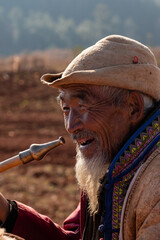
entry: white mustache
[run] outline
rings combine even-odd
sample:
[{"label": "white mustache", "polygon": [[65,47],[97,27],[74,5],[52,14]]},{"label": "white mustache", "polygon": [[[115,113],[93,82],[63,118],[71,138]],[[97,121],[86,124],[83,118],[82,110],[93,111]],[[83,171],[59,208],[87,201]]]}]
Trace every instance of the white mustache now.
[{"label": "white mustache", "polygon": [[82,130],[76,133],[71,134],[71,138],[75,141],[76,141],[81,138],[94,138],[98,141],[99,141],[98,138],[97,134],[91,131],[86,130]]}]

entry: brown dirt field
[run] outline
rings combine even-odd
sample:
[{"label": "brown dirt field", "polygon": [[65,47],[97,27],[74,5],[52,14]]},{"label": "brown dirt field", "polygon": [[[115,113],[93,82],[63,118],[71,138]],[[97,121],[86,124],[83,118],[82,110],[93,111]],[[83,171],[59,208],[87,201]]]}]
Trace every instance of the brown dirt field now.
[{"label": "brown dirt field", "polygon": [[15,199],[31,206],[41,213],[49,216],[54,221],[61,224],[65,218],[72,212],[77,205],[79,200],[79,192],[74,175],[75,152],[73,144],[65,130],[63,124],[63,117],[60,109],[56,101],[57,91],[41,84],[39,78],[45,72],[23,71],[19,72],[0,72],[0,111],[1,115],[0,134],[0,161],[4,160],[18,154],[19,152],[29,148],[32,143],[42,143],[58,139],[60,135],[66,139],[66,144],[53,149],[42,161],[35,161],[31,163],[13,168],[0,174],[0,190],[8,199]]}]

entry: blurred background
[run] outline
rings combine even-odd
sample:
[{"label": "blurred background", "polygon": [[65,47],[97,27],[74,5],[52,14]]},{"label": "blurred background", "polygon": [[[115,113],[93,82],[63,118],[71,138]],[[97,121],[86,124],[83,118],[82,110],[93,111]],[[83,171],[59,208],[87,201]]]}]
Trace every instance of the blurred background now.
[{"label": "blurred background", "polygon": [[0,117],[0,162],[17,154],[21,151],[28,148],[33,143],[42,143],[54,140],[62,135],[66,140],[66,144],[55,149],[39,162],[33,162],[29,164],[12,169],[0,174],[0,190],[8,199],[16,199],[30,205],[41,213],[46,214],[56,222],[61,224],[66,216],[77,206],[79,199],[79,190],[74,175],[75,154],[74,145],[65,131],[63,124],[63,116],[56,101],[57,91],[42,85],[39,80],[42,74],[49,72],[55,73],[63,71],[72,59],[85,48],[93,44],[100,39],[111,34],[121,34],[135,39],[149,46],[154,53],[160,67],[160,0],[81,0],[0,0]]}]

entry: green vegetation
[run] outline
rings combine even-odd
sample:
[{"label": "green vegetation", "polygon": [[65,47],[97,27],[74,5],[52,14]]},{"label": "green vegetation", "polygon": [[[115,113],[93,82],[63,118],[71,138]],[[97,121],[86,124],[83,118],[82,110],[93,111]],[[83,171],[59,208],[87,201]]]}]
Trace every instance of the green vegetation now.
[{"label": "green vegetation", "polygon": [[84,48],[94,43],[101,38],[111,34],[122,34],[136,39],[148,45],[156,46],[160,45],[160,0],[106,0],[60,0],[62,1],[56,0],[29,0],[25,1],[19,0],[1,0],[0,3],[0,55],[8,55],[22,52],[23,51],[30,51],[40,49],[42,50],[55,47],[56,48],[74,48],[77,46]]}]

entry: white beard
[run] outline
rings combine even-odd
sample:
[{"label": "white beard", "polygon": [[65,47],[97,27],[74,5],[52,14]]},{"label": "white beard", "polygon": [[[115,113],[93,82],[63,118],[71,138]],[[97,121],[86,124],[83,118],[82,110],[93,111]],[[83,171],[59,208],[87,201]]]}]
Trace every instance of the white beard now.
[{"label": "white beard", "polygon": [[75,164],[76,175],[80,188],[86,193],[87,193],[89,200],[89,207],[90,213],[94,213],[97,207],[98,202],[97,195],[98,189],[100,185],[100,184],[99,180],[104,176],[107,171],[107,167],[109,162],[101,151],[95,151],[97,152],[92,158],[88,159],[85,158],[77,146],[76,165]]}]

